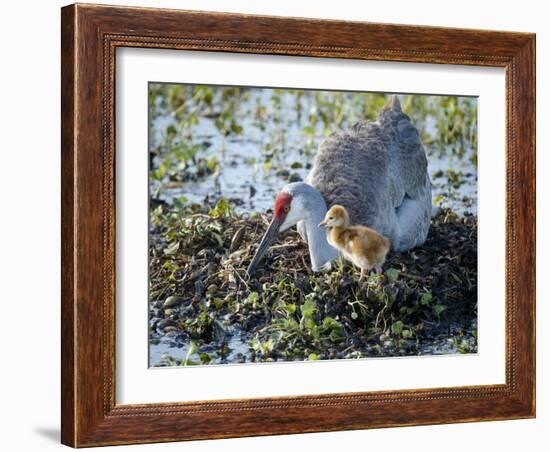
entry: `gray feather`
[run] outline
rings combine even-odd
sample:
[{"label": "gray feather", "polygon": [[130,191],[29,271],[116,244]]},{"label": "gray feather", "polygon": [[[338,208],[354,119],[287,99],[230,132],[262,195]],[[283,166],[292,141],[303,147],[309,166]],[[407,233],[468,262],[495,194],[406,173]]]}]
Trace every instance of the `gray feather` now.
[{"label": "gray feather", "polygon": [[354,125],[350,130],[330,135],[320,146],[307,181],[321,193],[329,207],[334,204],[341,204],[349,211],[352,224],[361,224],[372,228],[387,236],[395,250],[407,250],[424,242],[428,232],[431,210],[431,184],[428,176],[426,155],[417,130],[411,122],[409,117],[401,111],[400,104],[396,96],[380,113],[376,121],[363,121]]}]

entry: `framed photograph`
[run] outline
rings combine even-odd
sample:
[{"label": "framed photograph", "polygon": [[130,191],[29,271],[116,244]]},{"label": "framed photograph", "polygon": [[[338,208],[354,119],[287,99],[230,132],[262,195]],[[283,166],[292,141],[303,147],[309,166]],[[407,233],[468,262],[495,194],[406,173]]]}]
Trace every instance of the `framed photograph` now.
[{"label": "framed photograph", "polygon": [[535,417],[535,38],[534,34],[75,4],[62,8],[62,443],[77,447],[524,418]]}]

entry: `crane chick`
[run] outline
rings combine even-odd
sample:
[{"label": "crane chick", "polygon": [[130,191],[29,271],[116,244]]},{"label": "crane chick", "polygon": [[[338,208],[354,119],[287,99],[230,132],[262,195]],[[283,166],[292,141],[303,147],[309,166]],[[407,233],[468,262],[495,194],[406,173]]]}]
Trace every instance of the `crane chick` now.
[{"label": "crane chick", "polygon": [[330,229],[327,237],[329,244],[340,251],[346,259],[350,261],[361,269],[360,283],[367,272],[374,268],[378,275],[381,273],[383,264],[390,247],[390,243],[388,239],[371,228],[359,225],[350,226],[350,221],[348,212],[343,206],[337,205],[333,205],[326,214],[324,219],[318,226]]}]

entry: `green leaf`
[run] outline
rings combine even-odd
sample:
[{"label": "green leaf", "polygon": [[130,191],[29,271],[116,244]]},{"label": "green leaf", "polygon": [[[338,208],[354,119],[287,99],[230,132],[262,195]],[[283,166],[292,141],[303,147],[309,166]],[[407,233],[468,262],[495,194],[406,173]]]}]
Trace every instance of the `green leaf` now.
[{"label": "green leaf", "polygon": [[304,303],[301,308],[302,315],[306,318],[310,317],[316,312],[317,308],[315,301],[311,299],[306,299]]},{"label": "green leaf", "polygon": [[447,307],[443,305],[435,305],[432,307],[432,311],[438,316],[447,309]]},{"label": "green leaf", "polygon": [[244,304],[250,304],[255,305],[259,298],[259,294],[257,292],[253,291],[254,292],[250,292],[250,293],[246,299],[244,300]]},{"label": "green leaf", "polygon": [[335,343],[337,343],[341,341],[344,335],[344,330],[341,324],[335,319],[331,317],[325,317],[322,324],[322,333],[325,334],[329,331],[329,340]]},{"label": "green leaf", "polygon": [[173,199],[174,206],[179,209],[181,210],[184,209],[185,205],[188,201],[189,200],[185,197],[181,196]]},{"label": "green leaf", "polygon": [[305,126],[303,129],[304,134],[308,136],[313,136],[314,132],[314,128],[310,126]]},{"label": "green leaf", "polygon": [[164,164],[160,164],[158,168],[153,174],[154,178],[159,180],[162,179],[166,171],[166,168]]},{"label": "green leaf", "polygon": [[179,247],[179,241],[175,241],[170,243],[169,243],[168,247],[167,247],[163,250],[165,255],[172,255],[174,254],[178,251]]},{"label": "green leaf", "polygon": [[216,156],[212,156],[210,157],[209,157],[206,164],[208,169],[212,171],[213,171],[219,166],[219,162]]},{"label": "green leaf", "polygon": [[214,298],[210,300],[211,305],[213,305],[216,310],[220,310],[225,304],[225,300],[220,298]]},{"label": "green leaf", "polygon": [[299,325],[297,321],[293,318],[287,318],[289,319],[285,319],[282,324],[283,324],[285,330],[294,331],[299,329]]},{"label": "green leaf", "polygon": [[314,353],[312,353],[308,356],[308,360],[319,360],[320,358],[320,356]]},{"label": "green leaf", "polygon": [[309,330],[317,330],[317,326],[314,321],[310,318],[304,318],[304,326]]},{"label": "green leaf", "polygon": [[404,326],[402,321],[397,321],[393,323],[391,328],[393,334],[401,334],[403,327]]},{"label": "green leaf", "polygon": [[217,203],[215,207],[209,212],[210,217],[224,218],[229,216],[232,214],[232,210],[230,205],[228,201],[224,198],[221,198]]},{"label": "green leaf", "polygon": [[343,335],[341,331],[339,330],[332,330],[329,336],[329,339],[334,343],[338,343],[342,341],[343,337]]},{"label": "green leaf", "polygon": [[420,303],[425,306],[429,305],[431,302],[433,298],[431,293],[423,293],[420,299]]},{"label": "green leaf", "polygon": [[296,304],[286,304],[283,308],[289,315],[294,314],[296,311]]},{"label": "green leaf", "polygon": [[202,364],[209,364],[211,361],[212,360],[208,353],[200,353],[199,356],[200,359]]},{"label": "green leaf", "polygon": [[399,275],[399,271],[393,268],[389,268],[385,273],[386,277],[387,278],[389,282],[394,282],[397,280]]},{"label": "green leaf", "polygon": [[330,329],[339,329],[342,327],[340,323],[335,319],[331,317],[328,316],[323,319],[323,327]]},{"label": "green leaf", "polygon": [[234,122],[233,122],[231,126],[231,132],[238,135],[239,134],[241,134],[243,130],[243,127]]},{"label": "green leaf", "polygon": [[184,366],[189,365],[193,365],[194,363],[190,361],[190,357],[197,352],[199,348],[196,342],[191,340],[190,345],[190,346],[186,355],[185,359],[183,363]]}]

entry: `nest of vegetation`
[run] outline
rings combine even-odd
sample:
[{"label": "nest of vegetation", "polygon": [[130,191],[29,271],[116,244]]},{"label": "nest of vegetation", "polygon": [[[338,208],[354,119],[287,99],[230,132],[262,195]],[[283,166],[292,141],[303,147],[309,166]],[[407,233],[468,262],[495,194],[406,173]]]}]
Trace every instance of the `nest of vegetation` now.
[{"label": "nest of vegetation", "polygon": [[308,249],[294,229],[281,235],[278,242],[270,249],[256,273],[248,280],[246,269],[268,224],[267,215],[239,216],[225,199],[221,199],[215,206],[193,205],[180,206],[176,209],[160,204],[151,213],[150,268],[150,342],[164,341],[186,350],[186,358],[175,358],[167,354],[156,366],[302,360],[477,352],[477,218],[473,216],[458,217],[447,209],[434,219],[425,245],[404,253],[390,252],[381,276],[373,273],[359,285],[359,271],[343,260],[336,261],[329,272],[311,273]]}]

